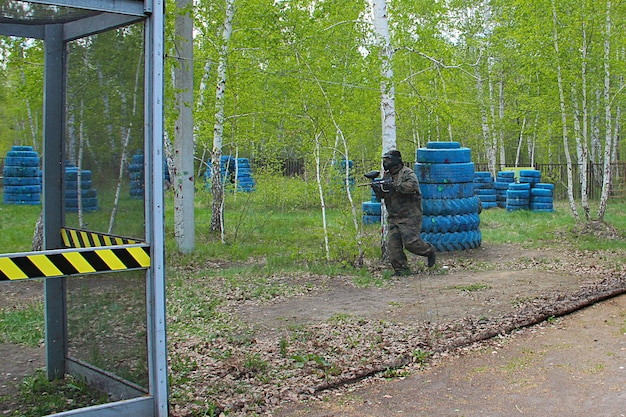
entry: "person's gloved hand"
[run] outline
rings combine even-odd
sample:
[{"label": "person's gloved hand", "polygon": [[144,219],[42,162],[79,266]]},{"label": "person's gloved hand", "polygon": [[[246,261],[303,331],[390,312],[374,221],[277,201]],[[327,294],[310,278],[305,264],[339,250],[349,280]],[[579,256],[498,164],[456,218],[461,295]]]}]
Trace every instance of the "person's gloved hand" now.
[{"label": "person's gloved hand", "polygon": [[379,193],[383,192],[385,193],[389,192],[394,191],[393,180],[390,178],[386,178],[388,179],[383,179],[374,181],[371,186],[375,193]]}]

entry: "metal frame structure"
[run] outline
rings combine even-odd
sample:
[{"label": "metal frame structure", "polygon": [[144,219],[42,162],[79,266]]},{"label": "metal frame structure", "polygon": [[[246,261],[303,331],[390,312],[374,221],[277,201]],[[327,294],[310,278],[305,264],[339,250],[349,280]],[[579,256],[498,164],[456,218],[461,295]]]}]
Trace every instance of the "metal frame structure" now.
[{"label": "metal frame structure", "polygon": [[[46,370],[49,378],[59,378],[67,374],[76,375],[99,387],[106,387],[123,400],[56,414],[64,416],[168,416],[167,366],[165,309],[163,157],[163,89],[164,0],[6,0],[7,4],[20,4],[35,9],[42,6],[48,12],[41,16],[12,16],[0,15],[0,35],[39,39],[44,41],[44,51],[43,174],[42,178],[44,234],[44,251],[0,256],[0,260],[10,264],[13,257],[37,263],[38,256],[80,255],[80,249],[64,247],[60,231],[64,228],[65,216],[62,191],[59,186],[63,177],[65,114],[66,45],[70,41],[136,23],[144,23],[145,86],[144,137],[145,170],[145,197],[146,241],[141,243],[105,246],[101,250],[123,250],[136,251],[139,247],[149,255],[149,262],[137,268],[146,270],[148,381],[147,392],[125,383],[122,379],[84,363],[70,359],[67,354],[66,315],[66,276],[62,274],[43,275],[46,329]],[[32,278],[19,276],[11,279]]]}]

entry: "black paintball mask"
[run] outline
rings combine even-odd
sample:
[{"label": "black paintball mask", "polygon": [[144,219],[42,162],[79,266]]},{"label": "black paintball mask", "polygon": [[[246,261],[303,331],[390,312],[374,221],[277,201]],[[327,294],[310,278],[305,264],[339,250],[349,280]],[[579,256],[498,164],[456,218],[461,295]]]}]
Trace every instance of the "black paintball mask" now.
[{"label": "black paintball mask", "polygon": [[397,172],[403,164],[401,153],[397,150],[391,150],[383,155],[383,166],[384,170],[393,173]]}]

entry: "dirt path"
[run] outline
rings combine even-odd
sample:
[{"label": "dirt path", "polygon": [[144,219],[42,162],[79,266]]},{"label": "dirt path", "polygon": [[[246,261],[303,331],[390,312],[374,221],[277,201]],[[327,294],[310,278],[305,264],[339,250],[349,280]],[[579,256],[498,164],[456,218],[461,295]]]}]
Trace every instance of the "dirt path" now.
[{"label": "dirt path", "polygon": [[626,417],[626,295],[597,304],[548,324],[525,329],[514,336],[483,343],[466,350],[462,356],[443,357],[436,365],[403,379],[385,380],[381,378],[372,379],[355,387],[329,393],[323,399],[285,406],[273,415],[277,417],[325,417],[416,416],[445,417],[473,416],[508,417],[515,416]]},{"label": "dirt path", "polygon": [[[303,392],[324,382],[306,376],[280,381],[283,386],[279,394],[272,380],[253,387],[269,401],[255,412],[280,417],[294,416],[333,417],[409,415],[414,416],[545,416],[550,415],[623,417],[626,374],[626,297],[621,296],[569,316],[523,330],[514,336],[496,337],[473,347],[440,351],[423,369],[407,378],[384,381],[378,372],[358,384],[350,380],[350,366],[369,355],[381,360],[406,354],[408,329],[461,340],[490,328],[498,331],[503,323],[517,328],[516,321],[543,313],[546,319],[552,315],[550,308],[573,294],[583,298],[596,292],[595,284],[610,278],[622,288],[625,279],[622,270],[624,253],[585,253],[550,250],[530,250],[511,245],[484,246],[478,250],[439,254],[437,268],[426,270],[418,257],[410,258],[416,274],[383,281],[381,286],[358,287],[353,277],[300,275],[275,277],[277,285],[292,285],[310,289],[297,295],[277,297],[268,301],[234,301],[226,307],[224,313],[234,316],[254,331],[254,343],[235,346],[225,339],[211,344],[235,353],[228,361],[215,361],[202,350],[203,344],[192,339],[170,344],[170,356],[191,358],[197,364],[195,385],[188,387],[200,404],[206,399],[203,388],[225,381],[224,374],[233,380],[233,388],[242,381],[233,377],[236,353],[242,358],[257,355],[278,368],[284,359],[276,349],[292,328],[306,328],[318,331],[300,345],[294,339],[288,347],[296,352],[303,348],[325,357],[342,350],[342,356],[335,359],[348,378],[344,388],[317,392],[326,399],[299,403]],[[14,383],[43,364],[42,350],[31,351],[14,346],[1,346],[0,386],[4,392],[15,388]],[[24,282],[0,285],[0,309],[41,300],[41,284]],[[384,333],[389,356],[378,356],[380,349],[370,349],[365,336],[383,322],[389,324]],[[223,392],[219,401],[226,406],[254,403],[255,399],[237,391]],[[338,328],[355,330],[354,346],[347,350],[338,336],[330,336]],[[336,317],[349,317],[362,324],[342,323],[336,328]],[[173,415],[192,415],[183,403]],[[417,371],[412,364],[401,372]],[[254,380],[239,372],[248,384]],[[277,411],[275,405],[281,402],[283,407]],[[286,398],[296,401],[285,405]]]}]

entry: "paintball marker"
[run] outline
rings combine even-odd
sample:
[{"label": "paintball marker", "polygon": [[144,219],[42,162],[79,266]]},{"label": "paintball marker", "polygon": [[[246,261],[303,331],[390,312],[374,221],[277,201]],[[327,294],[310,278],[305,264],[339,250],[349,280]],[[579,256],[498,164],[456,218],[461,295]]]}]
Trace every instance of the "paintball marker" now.
[{"label": "paintball marker", "polygon": [[380,186],[381,191],[386,192],[390,192],[389,186],[391,186],[393,182],[391,178],[384,179],[379,178],[381,171],[376,170],[370,171],[363,175],[370,180],[370,183],[358,184],[359,187],[364,186],[374,186],[372,185]]}]

